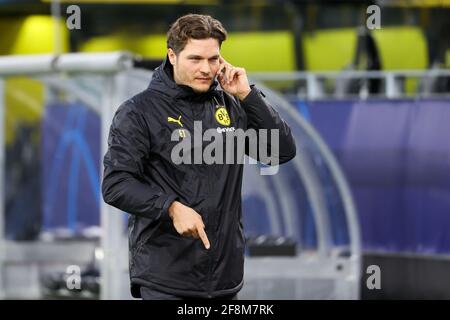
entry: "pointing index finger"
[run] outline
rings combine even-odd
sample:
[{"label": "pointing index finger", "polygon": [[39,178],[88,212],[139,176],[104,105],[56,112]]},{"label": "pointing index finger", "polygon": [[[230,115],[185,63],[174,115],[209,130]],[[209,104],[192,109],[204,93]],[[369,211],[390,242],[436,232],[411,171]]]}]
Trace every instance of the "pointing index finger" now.
[{"label": "pointing index finger", "polygon": [[206,234],[203,228],[202,227],[198,227],[198,234],[204,245],[206,249],[209,249],[210,247],[210,243]]}]

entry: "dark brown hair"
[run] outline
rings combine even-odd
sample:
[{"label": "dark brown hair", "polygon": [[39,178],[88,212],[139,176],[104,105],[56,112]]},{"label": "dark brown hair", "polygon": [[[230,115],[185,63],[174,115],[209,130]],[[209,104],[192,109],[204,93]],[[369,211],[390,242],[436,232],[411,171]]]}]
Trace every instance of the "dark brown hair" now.
[{"label": "dark brown hair", "polygon": [[184,49],[187,43],[190,38],[197,39],[202,39],[213,38],[217,39],[220,47],[223,41],[225,41],[227,37],[227,32],[220,22],[208,15],[188,14],[177,19],[171,26],[167,34],[167,48],[171,48],[175,53],[177,55]]}]

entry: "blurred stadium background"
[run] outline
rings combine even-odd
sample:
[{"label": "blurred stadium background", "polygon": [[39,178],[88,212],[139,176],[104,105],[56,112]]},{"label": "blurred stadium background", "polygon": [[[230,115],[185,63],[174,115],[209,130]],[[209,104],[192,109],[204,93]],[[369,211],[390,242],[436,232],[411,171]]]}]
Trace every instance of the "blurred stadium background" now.
[{"label": "blurred stadium background", "polygon": [[[146,88],[152,71],[166,55],[165,33],[170,23],[187,12],[209,14],[221,21],[229,32],[229,39],[223,44],[222,53],[231,64],[246,67],[253,82],[259,85],[294,130],[298,150],[296,160],[283,166],[276,176],[260,176],[258,167],[248,165],[245,172],[243,207],[247,241],[246,283],[240,298],[308,299],[450,299],[450,125],[450,0],[323,1],[267,0],[242,1],[208,0],[122,0],[62,1],[0,0],[0,297],[6,299],[128,299],[126,215],[104,204],[100,196],[101,164],[111,117],[121,101]],[[370,4],[380,7],[381,28],[370,30],[366,25]],[[74,3],[80,10],[81,28],[70,30],[65,23],[73,11],[66,11]],[[381,288],[370,289],[371,267],[380,267]],[[78,269],[81,280],[81,288],[68,288]]]}]

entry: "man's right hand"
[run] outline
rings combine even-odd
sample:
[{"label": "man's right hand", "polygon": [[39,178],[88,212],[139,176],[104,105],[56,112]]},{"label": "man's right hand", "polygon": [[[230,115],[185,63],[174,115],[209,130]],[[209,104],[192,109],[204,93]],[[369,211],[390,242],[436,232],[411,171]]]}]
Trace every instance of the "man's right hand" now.
[{"label": "man's right hand", "polygon": [[170,206],[168,210],[169,215],[173,222],[174,227],[180,235],[185,236],[197,238],[201,239],[206,249],[210,249],[210,244],[204,229],[205,227],[201,215],[191,208],[175,200]]}]

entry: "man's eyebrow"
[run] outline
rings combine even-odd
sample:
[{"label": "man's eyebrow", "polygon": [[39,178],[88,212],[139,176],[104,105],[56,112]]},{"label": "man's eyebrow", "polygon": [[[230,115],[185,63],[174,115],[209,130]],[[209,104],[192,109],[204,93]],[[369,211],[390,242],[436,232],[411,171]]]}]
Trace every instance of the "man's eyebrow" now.
[{"label": "man's eyebrow", "polygon": [[[190,59],[203,59],[203,57],[199,55],[188,55],[187,58]],[[207,59],[215,59],[219,58],[220,55],[215,55],[213,56],[212,56],[209,58]]]}]

